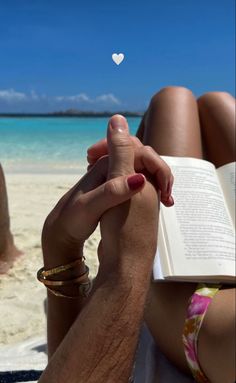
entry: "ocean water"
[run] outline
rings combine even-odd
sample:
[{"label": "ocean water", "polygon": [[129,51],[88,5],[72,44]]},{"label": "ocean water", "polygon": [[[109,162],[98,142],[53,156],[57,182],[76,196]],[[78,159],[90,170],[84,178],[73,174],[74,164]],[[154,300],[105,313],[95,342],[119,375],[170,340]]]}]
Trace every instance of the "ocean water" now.
[{"label": "ocean water", "polygon": [[[108,118],[0,118],[0,162],[6,172],[13,173],[69,173],[80,172],[86,170],[86,156],[87,148],[100,139],[105,137]],[[131,133],[134,135],[140,122],[140,118],[128,118]]]}]

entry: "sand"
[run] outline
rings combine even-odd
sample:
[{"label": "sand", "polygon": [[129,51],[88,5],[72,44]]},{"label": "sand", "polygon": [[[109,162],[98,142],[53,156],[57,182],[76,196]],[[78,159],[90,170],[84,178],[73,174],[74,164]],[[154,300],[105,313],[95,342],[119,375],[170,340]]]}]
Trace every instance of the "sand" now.
[{"label": "sand", "polygon": [[[77,182],[80,176],[71,174],[67,175],[59,174],[54,175],[50,174],[10,174],[6,173],[6,178],[9,201],[9,205],[11,220],[11,226],[17,247],[23,252],[7,275],[0,275],[0,344],[12,344],[28,338],[32,336],[40,336],[45,335],[46,327],[46,321],[44,309],[44,301],[46,297],[46,288],[38,282],[36,278],[36,272],[42,265],[42,255],[40,241],[42,226],[47,215],[57,202],[60,197],[72,186]],[[90,275],[94,276],[97,270],[97,263],[96,250],[99,240],[99,232],[98,228],[87,242],[85,248],[86,261],[90,268]]]},{"label": "sand", "polygon": [[[0,346],[9,345],[7,356],[6,351],[4,347],[7,363],[11,354],[10,363],[17,362],[21,367],[23,362],[26,369],[33,364],[40,369],[47,362],[39,360],[38,353],[35,357],[32,353],[32,345],[39,339],[46,339],[46,318],[44,310],[44,303],[46,296],[46,288],[36,280],[36,272],[42,265],[42,254],[40,244],[40,239],[42,227],[45,218],[61,196],[81,177],[74,175],[6,174],[12,230],[18,248],[24,252],[7,275],[0,275]],[[155,361],[158,360],[158,368],[161,382],[171,381],[176,382],[189,382],[193,381],[179,374],[159,352],[155,356]],[[87,242],[85,248],[85,255],[91,271],[91,276],[95,275],[97,268],[96,250],[100,237],[98,228]],[[148,349],[139,348],[139,357],[141,362],[137,370],[138,382],[145,381],[144,354],[149,356],[153,353]],[[26,356],[22,355],[22,340],[25,348]],[[31,358],[30,364],[27,352],[30,348]],[[6,369],[6,363],[3,357],[3,368]],[[148,342],[144,343],[144,347],[148,347]],[[19,349],[21,358],[18,357]]]}]

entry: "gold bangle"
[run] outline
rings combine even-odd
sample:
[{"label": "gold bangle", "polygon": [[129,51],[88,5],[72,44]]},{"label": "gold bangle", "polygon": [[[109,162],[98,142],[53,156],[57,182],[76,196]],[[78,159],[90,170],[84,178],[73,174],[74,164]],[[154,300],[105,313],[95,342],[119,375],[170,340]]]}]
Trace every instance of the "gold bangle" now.
[{"label": "gold bangle", "polygon": [[89,282],[79,284],[78,287],[79,287],[78,292],[79,290],[79,294],[74,296],[70,295],[63,294],[60,292],[56,290],[50,289],[52,288],[47,287],[47,291],[48,290],[55,296],[60,297],[73,299],[77,299],[80,297],[84,297],[84,298],[88,297],[89,294],[92,288],[92,281],[90,280],[87,281]]},{"label": "gold bangle", "polygon": [[53,268],[49,270],[45,270],[44,268],[41,268],[38,273],[40,272],[42,276],[42,277],[46,277],[57,274],[62,273],[60,272],[66,271],[73,268],[73,267],[77,265],[77,263],[80,264],[85,260],[85,258],[84,256],[66,265],[61,265]]},{"label": "gold bangle", "polygon": [[87,281],[88,279],[89,270],[88,266],[85,265],[86,270],[85,273],[84,273],[78,277],[70,280],[64,280],[60,281],[56,280],[52,280],[46,279],[43,268],[38,271],[37,275],[37,279],[46,286],[63,286],[81,282],[82,283]]},{"label": "gold bangle", "polygon": [[[66,265],[61,265],[50,270],[46,270],[43,268],[39,269],[37,273],[37,278],[40,282],[44,284],[47,289],[55,296],[68,298],[77,299],[82,296],[83,297],[87,297],[92,287],[92,283],[88,277],[89,271],[89,267],[85,265],[85,272],[76,278],[65,280],[56,280],[48,279],[49,276],[55,275],[67,270],[71,269],[78,264],[82,264],[85,258],[83,257]],[[68,295],[62,293],[57,289],[53,289],[53,287],[69,286],[70,285],[77,285],[79,294],[74,296]]]}]

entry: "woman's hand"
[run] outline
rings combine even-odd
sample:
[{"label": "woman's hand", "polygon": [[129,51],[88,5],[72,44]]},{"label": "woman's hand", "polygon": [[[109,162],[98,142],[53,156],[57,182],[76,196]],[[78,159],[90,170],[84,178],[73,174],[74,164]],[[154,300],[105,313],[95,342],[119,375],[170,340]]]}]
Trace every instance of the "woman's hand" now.
[{"label": "woman's hand", "polygon": [[83,255],[83,246],[85,241],[95,230],[101,216],[108,209],[129,199],[136,193],[141,190],[146,181],[142,174],[132,174],[125,176],[120,176],[106,182],[107,168],[107,161],[101,160],[67,193],[61,199],[46,219],[43,229],[42,236],[42,244],[45,268],[50,268],[71,262],[75,260]]},{"label": "woman's hand", "polygon": [[[144,146],[138,138],[132,135],[131,138],[134,150],[134,169],[136,172],[140,172],[152,177],[153,184],[156,188],[156,190],[161,192],[161,201],[165,206],[169,207],[173,205],[174,201],[172,195],[171,196],[174,178],[169,167],[164,161],[154,150],[151,146]],[[88,170],[92,168],[100,158],[103,158],[108,155],[108,144],[106,138],[97,142],[90,147],[87,151],[87,158],[89,165]],[[127,125],[127,121],[123,123]]]},{"label": "woman's hand", "polygon": [[[107,156],[99,159],[89,172],[66,194],[62,198],[46,219],[43,230],[42,237],[42,245],[44,257],[45,268],[51,268],[60,264],[68,263],[83,255],[83,246],[85,241],[92,233],[95,229],[101,217],[105,211],[128,200],[143,188],[145,181],[145,176],[135,174],[132,166],[131,174],[123,163],[123,171],[116,174],[116,164],[113,157],[109,163]],[[151,163],[155,173],[161,174],[165,185],[171,182],[171,174],[167,165],[162,161],[155,157]],[[124,117],[118,116],[113,116],[109,124],[109,129],[118,122]],[[132,158],[129,157],[129,163],[134,163],[134,151],[132,143],[130,145],[130,153]],[[122,148],[118,145],[113,148],[115,152],[119,153]],[[112,174],[110,170],[109,181],[107,178],[109,167],[113,169]]]}]

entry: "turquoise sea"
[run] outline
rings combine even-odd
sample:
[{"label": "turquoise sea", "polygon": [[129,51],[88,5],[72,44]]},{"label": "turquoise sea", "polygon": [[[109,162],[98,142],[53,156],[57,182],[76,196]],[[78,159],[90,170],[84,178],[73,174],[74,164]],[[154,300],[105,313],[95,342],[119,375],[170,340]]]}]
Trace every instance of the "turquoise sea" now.
[{"label": "turquoise sea", "polygon": [[[0,161],[6,172],[22,173],[69,173],[84,171],[86,167],[86,152],[88,147],[106,135],[106,130],[108,118],[53,118],[0,118]],[[141,118],[128,118],[131,133],[135,134]]]}]

